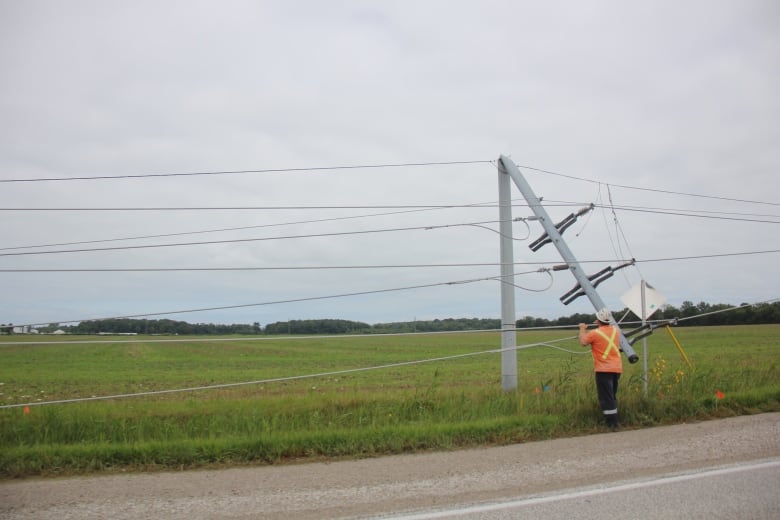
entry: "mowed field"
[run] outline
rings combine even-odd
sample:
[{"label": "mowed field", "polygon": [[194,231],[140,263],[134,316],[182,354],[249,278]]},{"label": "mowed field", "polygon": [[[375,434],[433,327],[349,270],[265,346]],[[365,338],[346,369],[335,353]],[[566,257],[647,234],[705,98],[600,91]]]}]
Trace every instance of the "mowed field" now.
[{"label": "mowed field", "polygon": [[[574,330],[518,331],[518,391],[505,393],[501,388],[500,334],[495,332],[384,336],[252,337],[2,336],[0,344],[0,477],[7,477],[279,463],[511,443],[535,439],[589,434],[603,429],[593,384],[591,355],[577,343]],[[621,423],[627,429],[780,409],[780,324],[718,327],[682,327],[673,329],[692,365],[688,365],[664,328],[648,338],[648,379],[645,393],[643,363],[625,364],[619,392]]]}]

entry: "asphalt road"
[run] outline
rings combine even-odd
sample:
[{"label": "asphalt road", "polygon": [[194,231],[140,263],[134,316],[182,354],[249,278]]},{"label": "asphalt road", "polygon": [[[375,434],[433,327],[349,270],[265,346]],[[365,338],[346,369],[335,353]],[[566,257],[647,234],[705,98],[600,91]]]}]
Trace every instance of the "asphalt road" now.
[{"label": "asphalt road", "polygon": [[562,490],[551,493],[499,502],[466,504],[399,515],[375,517],[387,520],[443,520],[448,519],[471,520],[515,520],[519,518],[598,520],[609,518],[675,519],[679,518],[716,520],[749,519],[780,519],[780,457],[769,460],[739,464],[623,482],[617,482],[583,488]]},{"label": "asphalt road", "polygon": [[688,424],[625,431],[483,449],[384,457],[364,460],[219,470],[9,481],[0,482],[0,518],[12,520],[51,519],[238,519],[431,518],[501,519],[506,518],[686,518],[729,518],[778,519],[780,513],[780,416],[779,412]]}]

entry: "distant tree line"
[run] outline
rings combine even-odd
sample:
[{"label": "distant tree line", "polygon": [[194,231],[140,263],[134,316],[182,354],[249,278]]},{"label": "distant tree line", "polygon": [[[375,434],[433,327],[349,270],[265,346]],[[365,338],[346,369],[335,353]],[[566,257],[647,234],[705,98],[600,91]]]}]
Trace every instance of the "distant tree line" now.
[{"label": "distant tree line", "polygon": [[74,334],[159,334],[206,335],[211,334],[215,335],[238,334],[258,334],[262,332],[259,323],[251,324],[235,324],[191,323],[166,319],[153,320],[145,319],[105,319],[103,320],[85,321],[73,326],[59,326],[59,324],[53,324],[37,329],[42,332],[52,332],[58,329]]},{"label": "distant tree line", "polygon": [[314,320],[292,320],[284,322],[277,322],[266,325],[263,332],[270,335],[287,334],[334,334],[357,333],[364,333],[371,329],[371,325],[365,323],[339,319],[318,319]]},{"label": "distant tree line", "polygon": [[438,319],[421,321],[405,322],[398,322],[379,324],[374,325],[370,332],[377,333],[402,333],[425,332],[442,332],[464,330],[492,330],[501,328],[501,319],[457,318],[447,318],[445,319]]},{"label": "distant tree line", "polygon": [[[690,301],[684,301],[679,308],[670,305],[666,305],[651,315],[648,321],[659,321],[679,319],[678,326],[697,326],[780,323],[780,302],[751,305],[744,303],[739,306],[728,304],[710,304],[703,302],[696,304]],[[595,319],[595,314],[584,314],[580,313],[552,320],[536,318],[530,316],[517,320],[518,328],[550,326],[562,326],[575,325],[582,322],[591,324]],[[613,317],[624,322],[638,322],[642,320],[628,309],[624,309],[617,311],[613,310]]]},{"label": "distant tree line", "polygon": [[[248,335],[319,334],[366,334],[457,331],[462,330],[496,330],[501,328],[501,319],[469,318],[448,318],[418,321],[382,323],[372,325],[362,322],[338,319],[293,320],[271,323],[263,327],[257,322],[250,324],[195,324],[167,319],[154,320],[140,319],[111,319],[88,321],[69,326],[54,324],[37,328],[41,332],[53,332],[58,329],[71,334],[148,334],[217,335],[240,334]],[[686,301],[678,308],[668,304],[652,315],[651,320],[662,320],[683,319],[678,326],[695,326],[780,323],[780,302],[754,305],[726,311],[735,306],[728,304],[711,304]],[[591,324],[595,319],[595,314],[577,313],[564,317],[549,319],[526,316],[515,321],[518,328],[569,326],[582,322]],[[626,308],[613,312],[614,318],[632,322],[641,320]],[[12,326],[4,326],[1,332],[12,332]]]}]

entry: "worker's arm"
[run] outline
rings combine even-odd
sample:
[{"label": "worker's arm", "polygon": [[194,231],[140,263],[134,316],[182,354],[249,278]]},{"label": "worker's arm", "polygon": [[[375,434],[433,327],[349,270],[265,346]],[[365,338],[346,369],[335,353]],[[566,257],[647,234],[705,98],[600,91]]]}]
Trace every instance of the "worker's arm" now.
[{"label": "worker's arm", "polygon": [[580,323],[579,326],[579,341],[582,346],[587,346],[590,344],[585,340],[585,336],[587,335],[587,325],[584,323]]}]

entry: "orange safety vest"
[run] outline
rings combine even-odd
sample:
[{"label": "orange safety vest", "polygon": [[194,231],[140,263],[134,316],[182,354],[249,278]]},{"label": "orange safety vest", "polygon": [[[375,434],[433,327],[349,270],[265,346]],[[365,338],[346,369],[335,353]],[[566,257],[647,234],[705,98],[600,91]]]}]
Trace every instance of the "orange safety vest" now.
[{"label": "orange safety vest", "polygon": [[599,328],[591,331],[586,337],[586,341],[591,344],[594,361],[594,367],[596,372],[603,372],[622,373],[622,361],[620,355],[620,350],[616,341],[618,336],[618,330],[614,327],[610,327],[611,331],[611,335],[609,336]]}]

